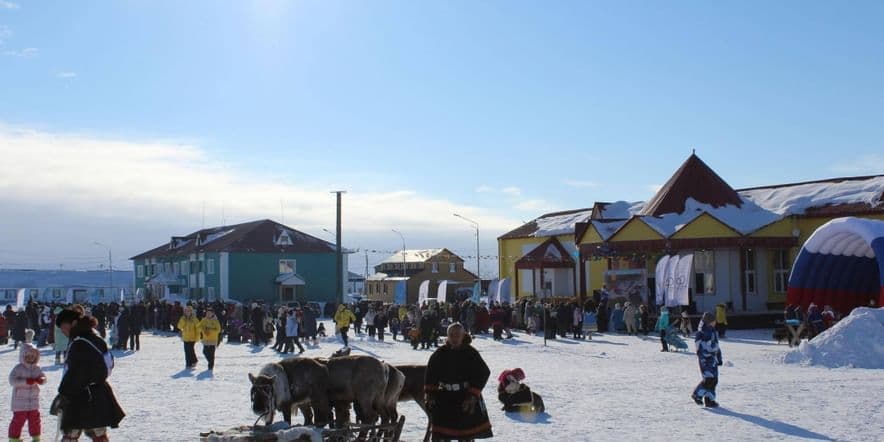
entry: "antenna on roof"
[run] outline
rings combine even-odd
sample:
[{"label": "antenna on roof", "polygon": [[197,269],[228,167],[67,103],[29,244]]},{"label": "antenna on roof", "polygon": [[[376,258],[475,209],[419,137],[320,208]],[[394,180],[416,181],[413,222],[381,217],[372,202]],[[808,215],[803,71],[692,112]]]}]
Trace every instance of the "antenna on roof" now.
[{"label": "antenna on roof", "polygon": [[695,148],[692,148],[692,155],[695,155],[696,153],[696,152]]},{"label": "antenna on roof", "polygon": [[284,209],[283,200],[284,199],[280,198],[280,203],[281,219],[281,223],[284,224],[285,224],[285,220]]},{"label": "antenna on roof", "polygon": [[226,202],[222,201],[221,221],[221,225],[224,226],[226,225],[225,212],[225,203]]},{"label": "antenna on roof", "polygon": [[203,200],[202,205],[202,215],[201,230],[205,228],[205,200]]}]

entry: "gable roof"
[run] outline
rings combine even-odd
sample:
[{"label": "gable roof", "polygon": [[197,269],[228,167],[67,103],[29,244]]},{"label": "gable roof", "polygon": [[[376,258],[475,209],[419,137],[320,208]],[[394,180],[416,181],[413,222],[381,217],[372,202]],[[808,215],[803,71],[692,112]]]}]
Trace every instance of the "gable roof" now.
[{"label": "gable roof", "polygon": [[668,213],[681,213],[685,211],[685,202],[690,198],[700,203],[706,204],[716,208],[728,205],[741,206],[742,201],[738,193],[697,156],[693,153],[670,178],[651,200],[646,203],[639,215],[644,216],[661,216]]},{"label": "gable roof", "polygon": [[575,263],[570,254],[556,237],[551,237],[520,258],[516,263],[516,268],[558,267],[573,267]]},{"label": "gable roof", "polygon": [[[169,242],[135,256],[129,259],[138,259],[187,255],[192,253],[215,252],[297,253],[333,253],[337,250],[335,245],[271,220],[266,219],[227,226],[220,226],[200,230],[185,236],[173,237]],[[276,240],[285,231],[291,240],[291,245],[279,245]]]}]

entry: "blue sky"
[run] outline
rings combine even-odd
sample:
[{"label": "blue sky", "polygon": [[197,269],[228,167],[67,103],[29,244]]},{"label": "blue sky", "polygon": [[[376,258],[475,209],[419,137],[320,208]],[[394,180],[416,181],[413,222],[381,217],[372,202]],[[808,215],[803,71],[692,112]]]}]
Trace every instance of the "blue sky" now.
[{"label": "blue sky", "polygon": [[[0,153],[23,168],[39,168],[40,161],[20,157],[26,149],[66,157],[57,187],[0,180],[0,205],[28,215],[0,222],[12,234],[0,240],[0,267],[14,262],[26,247],[36,261],[56,262],[58,251],[48,244],[37,250],[18,239],[38,230],[59,236],[58,219],[67,219],[86,238],[109,235],[124,256],[200,226],[203,200],[211,219],[242,220],[257,216],[279,218],[279,199],[284,200],[287,222],[316,234],[333,222],[319,195],[333,188],[346,188],[355,206],[346,220],[352,247],[395,250],[401,241],[388,228],[409,230],[409,247],[449,246],[465,254],[472,250],[469,227],[449,215],[456,210],[473,216],[484,226],[483,248],[495,250],[494,237],[546,211],[589,206],[595,201],[645,200],[694,149],[734,187],[883,172],[884,70],[884,4],[877,2],[557,2],[487,1],[419,2],[153,1],[88,2],[0,0]],[[173,191],[149,188],[166,177],[160,172],[111,185],[121,193],[96,206],[76,199],[95,189],[96,176],[137,176],[140,164],[183,177],[196,168],[202,181],[248,182],[253,193],[231,196],[228,188],[190,190],[185,181]],[[126,143],[117,156],[90,143]],[[163,151],[159,167],[135,153]],[[53,171],[28,170],[37,182],[52,181]],[[150,223],[132,216],[133,210],[150,214]],[[267,200],[256,207],[241,203],[254,198]],[[82,255],[73,244],[66,255]],[[125,196],[139,192],[136,205]]]}]

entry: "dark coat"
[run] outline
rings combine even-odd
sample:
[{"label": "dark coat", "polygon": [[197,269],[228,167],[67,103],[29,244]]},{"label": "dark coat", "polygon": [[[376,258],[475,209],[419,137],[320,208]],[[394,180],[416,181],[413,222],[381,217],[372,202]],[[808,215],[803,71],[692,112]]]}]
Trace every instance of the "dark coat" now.
[{"label": "dark coat", "polygon": [[15,316],[14,324],[12,326],[11,336],[13,341],[25,341],[25,331],[27,327],[27,318],[24,312],[17,312]]},{"label": "dark coat", "polygon": [[[71,341],[66,362],[66,371],[57,390],[65,400],[61,420],[61,430],[86,429],[105,427],[116,428],[125,415],[117,401],[112,389],[106,380],[108,375],[104,357],[92,345],[96,347],[102,352],[107,352],[107,347],[103,339],[95,335],[91,327],[78,325],[71,332]],[[83,343],[79,338],[89,341]]]},{"label": "dark coat", "polygon": [[[434,436],[443,439],[479,439],[492,437],[492,429],[481,393],[490,375],[490,371],[478,351],[469,344],[465,343],[457,350],[446,344],[435,351],[428,362],[425,383],[428,403],[432,417],[432,431]],[[476,407],[468,413],[463,410],[464,401],[471,396],[477,397]]]},{"label": "dark coat", "polygon": [[317,326],[316,313],[311,309],[309,308],[304,310],[303,315],[303,330],[305,336],[313,336],[317,334]]}]

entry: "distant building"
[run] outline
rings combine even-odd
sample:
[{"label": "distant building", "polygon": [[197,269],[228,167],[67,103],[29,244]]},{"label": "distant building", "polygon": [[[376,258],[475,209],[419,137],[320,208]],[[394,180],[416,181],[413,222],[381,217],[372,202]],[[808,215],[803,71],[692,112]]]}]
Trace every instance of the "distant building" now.
[{"label": "distant building", "polygon": [[0,269],[0,301],[3,305],[15,303],[19,292],[23,293],[25,302],[32,299],[36,301],[66,303],[75,302],[80,303],[119,302],[121,293],[126,300],[131,300],[134,294],[133,285],[133,271],[84,271],[62,270]]},{"label": "distant building", "polygon": [[365,277],[357,273],[353,272],[348,272],[348,283],[345,290],[347,294],[358,294],[362,295],[365,287]]},{"label": "distant building", "polygon": [[[203,229],[185,236],[174,236],[166,243],[132,258],[135,274],[135,286],[148,297],[159,298],[174,294],[192,299],[246,301],[259,299],[269,303],[299,301],[336,302],[336,245],[270,220],[261,220],[234,225]],[[347,255],[344,254],[344,269],[347,269]],[[344,274],[344,288],[348,284]]]},{"label": "distant building", "polygon": [[790,270],[799,248],[818,227],[834,218],[852,216],[884,220],[884,175],[836,178],[735,190],[696,155],[691,155],[649,202],[596,202],[589,208],[546,214],[499,237],[500,276],[511,279],[515,296],[590,297],[606,283],[614,298],[631,298],[653,303],[656,299],[656,266],[664,256],[685,258],[690,261],[688,282],[690,303],[699,311],[710,310],[720,303],[731,304],[736,311],[758,312],[781,311],[786,298]]},{"label": "distant building", "polygon": [[440,283],[448,280],[448,299],[452,299],[459,287],[471,287],[478,280],[477,276],[464,268],[463,259],[446,249],[406,250],[398,252],[374,267],[376,273],[366,278],[365,287],[365,295],[366,299],[381,301],[389,303],[393,303],[397,284],[405,280],[406,303],[417,303],[420,285],[425,281],[429,281],[429,289],[430,297],[435,297]]}]

